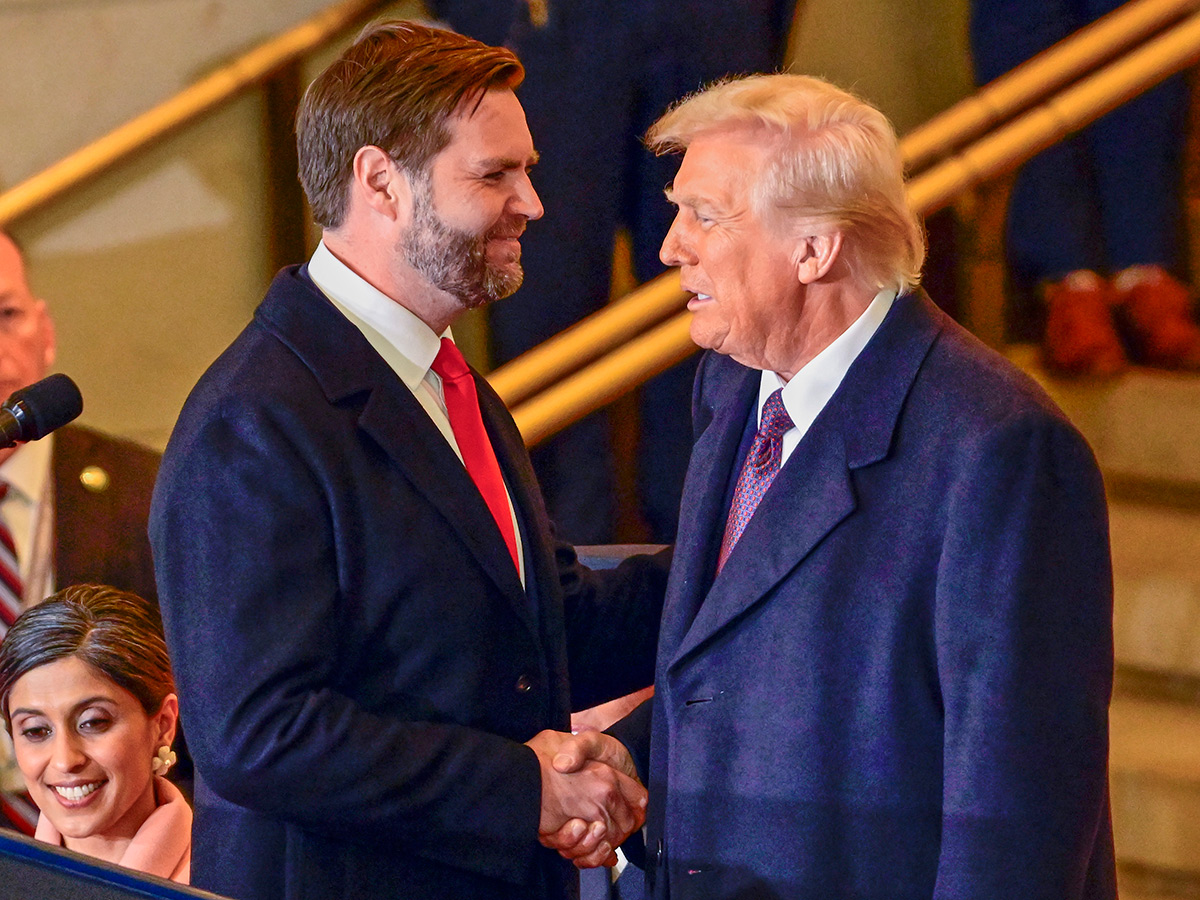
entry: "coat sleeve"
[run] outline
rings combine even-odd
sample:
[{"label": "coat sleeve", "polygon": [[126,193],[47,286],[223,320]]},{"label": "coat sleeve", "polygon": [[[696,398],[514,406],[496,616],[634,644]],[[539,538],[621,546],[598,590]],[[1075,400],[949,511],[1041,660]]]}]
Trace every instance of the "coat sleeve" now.
[{"label": "coat sleeve", "polygon": [[653,682],[660,620],[672,552],[668,547],[654,554],[631,556],[613,570],[591,571],[579,563],[572,548],[561,544],[556,551],[566,621],[572,710],[585,709],[644,688]]},{"label": "coat sleeve", "polygon": [[633,710],[625,717],[612,725],[608,733],[617,738],[628,750],[643,784],[649,784],[650,765],[649,750],[654,700],[650,697]]},{"label": "coat sleeve", "polygon": [[1105,496],[1098,469],[1086,443],[1067,422],[1040,410],[1013,417],[962,450],[948,498],[948,520],[937,582],[935,619],[937,666],[945,717],[943,823],[935,898],[1083,898],[1091,867],[1112,862],[1103,849],[1109,832],[1107,796],[1107,714],[1112,684],[1112,581]]},{"label": "coat sleeve", "polygon": [[531,749],[482,729],[431,718],[414,697],[407,712],[394,703],[386,716],[371,711],[338,687],[346,652],[344,624],[354,619],[356,598],[341,588],[362,575],[340,571],[328,494],[331,477],[313,462],[331,452],[321,444],[331,438],[264,406],[255,407],[232,398],[208,421],[179,428],[165,457],[153,504],[151,527],[164,618],[194,758],[206,785],[219,796],[256,813],[345,841],[392,848],[521,885],[534,867],[541,775]]}]

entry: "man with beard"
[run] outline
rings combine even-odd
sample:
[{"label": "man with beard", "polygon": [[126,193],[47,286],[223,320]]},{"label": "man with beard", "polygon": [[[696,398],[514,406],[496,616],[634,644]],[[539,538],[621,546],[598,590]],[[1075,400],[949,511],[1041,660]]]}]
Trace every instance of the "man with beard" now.
[{"label": "man with beard", "polygon": [[515,93],[523,72],[515,55],[448,32],[397,21],[370,28],[310,86],[297,121],[301,178],[324,237],[308,264],[280,272],[251,323],[202,378],[185,406],[164,457],[150,520],[166,629],[197,767],[193,884],[235,898],[349,897],[554,898],[573,894],[572,868],[539,843],[539,835],[566,826],[598,842],[597,861],[643,821],[644,792],[631,778],[600,762],[577,774],[559,775],[550,765],[572,709],[592,705],[649,683],[665,573],[656,560],[633,560],[604,582],[578,565],[569,547],[555,546],[521,437],[496,395],[461,359],[449,328],[462,311],[509,295],[521,283],[520,236],[543,209],[528,176],[537,156]]}]

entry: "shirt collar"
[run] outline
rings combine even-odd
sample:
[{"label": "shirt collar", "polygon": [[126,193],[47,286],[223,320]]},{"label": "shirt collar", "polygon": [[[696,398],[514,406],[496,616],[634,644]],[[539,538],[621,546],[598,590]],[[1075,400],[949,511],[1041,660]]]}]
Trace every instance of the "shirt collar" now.
[{"label": "shirt collar", "polygon": [[10,495],[17,494],[24,503],[31,504],[39,502],[48,481],[53,434],[39,440],[22,445],[0,466],[0,480],[10,485]]},{"label": "shirt collar", "polygon": [[[440,349],[440,338],[415,314],[373,286],[336,257],[321,240],[309,262],[308,273],[313,281],[338,309],[360,328],[369,341],[386,359],[409,389],[413,390],[425,378]],[[448,327],[444,336],[453,337]],[[382,340],[387,346],[379,346]]]},{"label": "shirt collar", "polygon": [[836,391],[852,364],[871,339],[887,314],[896,296],[895,290],[885,289],[878,292],[865,311],[844,332],[806,364],[786,384],[776,372],[763,371],[761,378],[758,409],[760,421],[762,406],[774,391],[783,388],[782,400],[792,422],[801,434],[805,433]]}]

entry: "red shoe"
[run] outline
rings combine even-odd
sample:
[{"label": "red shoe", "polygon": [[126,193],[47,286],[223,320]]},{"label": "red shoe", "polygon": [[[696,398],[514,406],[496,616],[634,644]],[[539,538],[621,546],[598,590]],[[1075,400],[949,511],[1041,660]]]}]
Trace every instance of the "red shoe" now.
[{"label": "red shoe", "polygon": [[1114,280],[1120,321],[1127,333],[1132,356],[1138,363],[1167,369],[1200,370],[1200,326],[1193,320],[1193,300],[1189,290],[1158,265],[1144,265],[1126,268]]},{"label": "red shoe", "polygon": [[1049,283],[1043,289],[1047,310],[1047,320],[1042,352],[1044,364],[1048,370],[1064,375],[1109,377],[1118,374],[1128,366],[1128,360],[1114,324],[1112,307],[1115,296],[1107,282],[1094,272],[1079,269],[1060,281]]}]

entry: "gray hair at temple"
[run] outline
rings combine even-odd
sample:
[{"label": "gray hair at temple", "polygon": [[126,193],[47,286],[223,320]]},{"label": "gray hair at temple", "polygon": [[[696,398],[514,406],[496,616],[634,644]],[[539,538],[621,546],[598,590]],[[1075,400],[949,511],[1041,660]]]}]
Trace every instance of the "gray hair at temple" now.
[{"label": "gray hair at temple", "polygon": [[925,255],[924,227],[908,203],[898,142],[894,129],[882,113],[857,97],[821,79],[803,75],[773,74],[726,80],[682,100],[661,117],[648,132],[646,142],[655,153],[683,152],[702,133],[746,129],[763,131],[766,140],[776,140],[777,150],[755,187],[754,200],[758,214],[786,228],[791,220],[819,221],[842,231],[846,237],[842,252],[856,281],[875,290],[890,287],[902,293],[918,284]]},{"label": "gray hair at temple", "polygon": [[354,42],[309,85],[299,107],[296,125],[300,178],[317,223],[328,229],[343,225],[355,155],[362,146],[378,146],[410,174],[419,174],[450,141],[449,119],[466,102],[480,103],[485,92],[492,89],[516,89],[524,78],[524,68],[510,49],[489,46],[455,32],[402,20],[369,24]]}]

